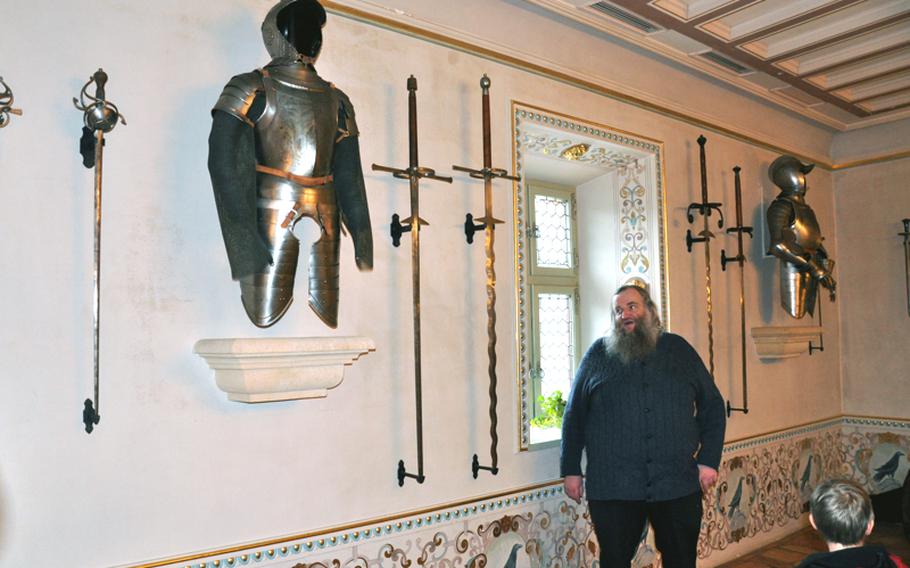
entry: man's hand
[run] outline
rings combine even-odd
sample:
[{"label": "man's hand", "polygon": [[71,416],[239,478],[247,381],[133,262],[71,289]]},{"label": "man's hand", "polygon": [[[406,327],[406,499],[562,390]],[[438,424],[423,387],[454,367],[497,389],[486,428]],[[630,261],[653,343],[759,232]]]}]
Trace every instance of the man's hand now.
[{"label": "man's hand", "polygon": [[708,492],[708,490],[717,482],[718,473],[715,469],[700,464],[698,465],[699,475],[699,480],[703,494]]},{"label": "man's hand", "polygon": [[583,477],[578,475],[570,475],[564,477],[564,490],[566,495],[577,503],[580,503],[584,493]]}]

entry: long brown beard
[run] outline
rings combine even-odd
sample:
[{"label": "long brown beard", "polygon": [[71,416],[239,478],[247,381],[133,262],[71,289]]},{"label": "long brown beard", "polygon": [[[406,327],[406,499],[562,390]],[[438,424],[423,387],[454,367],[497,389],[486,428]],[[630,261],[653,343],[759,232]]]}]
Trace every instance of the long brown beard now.
[{"label": "long brown beard", "polygon": [[614,322],[614,326],[610,333],[605,336],[605,347],[608,353],[616,356],[625,364],[643,360],[656,349],[657,341],[661,330],[659,324],[652,318],[647,316],[638,320],[632,332],[627,332],[622,326],[622,322],[618,320]]}]

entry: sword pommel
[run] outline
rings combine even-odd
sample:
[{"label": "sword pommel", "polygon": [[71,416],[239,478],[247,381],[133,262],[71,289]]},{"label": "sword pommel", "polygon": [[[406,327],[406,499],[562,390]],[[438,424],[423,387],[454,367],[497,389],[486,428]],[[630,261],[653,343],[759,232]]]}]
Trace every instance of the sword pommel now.
[{"label": "sword pommel", "polygon": [[411,92],[416,92],[417,90],[417,80],[415,76],[411,75],[407,80],[407,90]]},{"label": "sword pommel", "polygon": [[490,80],[486,74],[484,74],[481,79],[480,84],[480,85],[483,90],[483,94],[488,94],[489,89],[491,85],[491,81]]},{"label": "sword pommel", "polygon": [[105,86],[109,77],[100,67],[93,75],[92,79],[96,86],[95,99],[102,101],[106,99],[105,90]]},{"label": "sword pommel", "polygon": [[707,140],[705,136],[704,135],[700,135],[697,140],[698,145],[702,147],[702,149],[705,145]]},{"label": "sword pommel", "polygon": [[902,222],[904,226],[904,232],[910,234],[910,219],[906,218],[902,220]]}]

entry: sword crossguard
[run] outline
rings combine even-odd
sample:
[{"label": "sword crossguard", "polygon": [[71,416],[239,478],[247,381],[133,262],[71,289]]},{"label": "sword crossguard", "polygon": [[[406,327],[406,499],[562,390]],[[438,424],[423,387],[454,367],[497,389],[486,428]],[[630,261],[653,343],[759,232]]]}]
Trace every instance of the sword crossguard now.
[{"label": "sword crossguard", "polygon": [[724,224],[724,217],[722,209],[722,204],[717,202],[699,203],[694,202],[689,205],[687,209],[687,218],[689,223],[694,223],[695,219],[694,218],[693,211],[698,211],[699,215],[711,217],[712,211],[717,211],[719,217],[718,224],[718,228],[723,228]]},{"label": "sword crossguard", "polygon": [[0,78],[0,86],[2,86],[4,90],[0,94],[0,128],[4,127],[9,123],[10,115],[22,116],[22,109],[11,108],[15,98],[10,88],[5,82],[1,76]]},{"label": "sword crossguard", "polygon": [[452,168],[457,171],[468,173],[471,178],[484,180],[498,178],[508,179],[514,181],[520,181],[520,176],[510,176],[507,170],[499,168],[483,168],[479,170],[461,166],[453,165]]},{"label": "sword crossguard", "polygon": [[372,170],[392,173],[393,177],[400,179],[408,179],[415,178],[419,179],[424,178],[451,183],[453,182],[453,178],[445,176],[436,175],[435,170],[427,167],[410,167],[406,169],[394,168],[388,166],[384,166],[376,164],[372,164]]}]

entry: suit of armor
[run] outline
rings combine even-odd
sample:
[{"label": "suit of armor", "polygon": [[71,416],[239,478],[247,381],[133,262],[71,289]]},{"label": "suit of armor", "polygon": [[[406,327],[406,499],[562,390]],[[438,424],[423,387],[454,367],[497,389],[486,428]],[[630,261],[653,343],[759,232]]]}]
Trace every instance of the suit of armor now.
[{"label": "suit of armor", "polygon": [[769,177],[782,190],[766,212],[771,241],[769,253],[781,258],[780,286],[782,307],[794,318],[802,318],[807,313],[813,315],[819,284],[828,289],[833,302],[835,295],[836,283],[831,273],[834,265],[823,245],[823,239],[815,214],[805,201],[807,185],[805,176],[815,165],[802,163],[792,156],[780,156],[769,166]]},{"label": "suit of armor", "polygon": [[[303,216],[314,220],[322,235],[310,248],[308,304],[324,323],[333,328],[337,326],[340,234],[342,222],[353,237],[357,267],[364,271],[372,268],[372,238],[353,108],[346,95],[318,76],[312,64],[321,43],[321,29],[325,13],[315,0],[282,0],[270,11],[263,25],[263,35],[273,61],[262,69],[232,77],[214,106],[209,163],[222,230],[234,278],[240,281],[242,302],[251,322],[260,327],[272,326],[285,314],[292,300],[300,244],[292,229]],[[300,53],[279,28],[278,22],[283,10],[302,4],[307,19],[321,12],[322,22],[294,22],[313,53]]]}]

